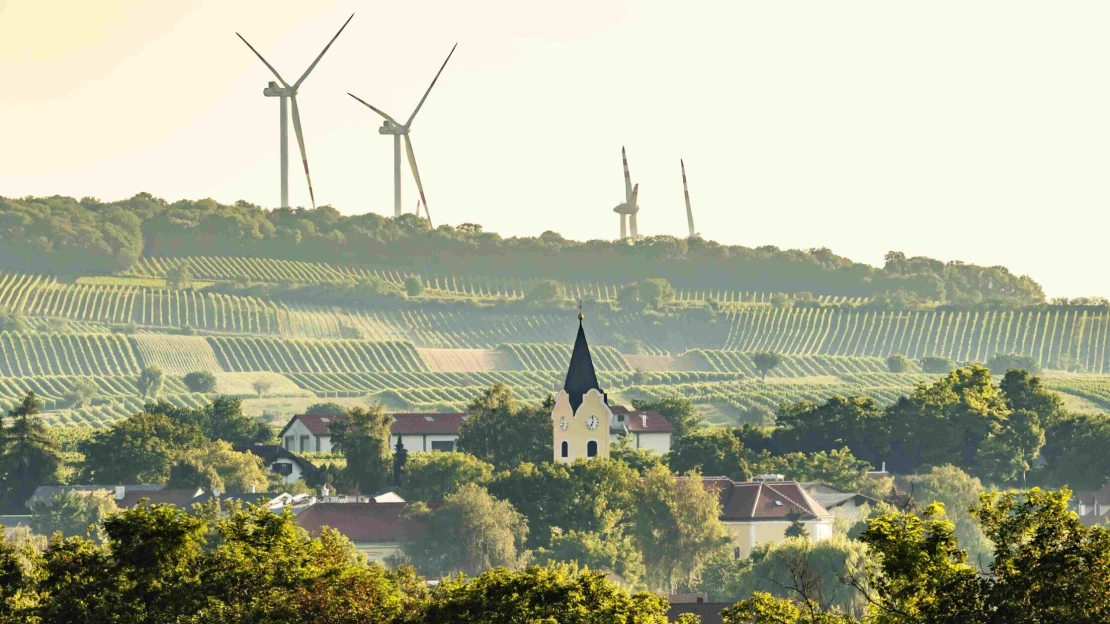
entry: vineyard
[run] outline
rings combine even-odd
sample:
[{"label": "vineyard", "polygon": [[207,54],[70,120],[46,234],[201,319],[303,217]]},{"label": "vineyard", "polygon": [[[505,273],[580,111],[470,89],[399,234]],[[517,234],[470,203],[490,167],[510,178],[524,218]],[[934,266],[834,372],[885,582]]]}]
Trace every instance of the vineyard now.
[{"label": "vineyard", "polygon": [[[500,345],[497,349],[511,355],[518,363],[520,368],[526,370],[549,371],[565,371],[570,361],[572,349],[570,345],[545,343],[539,344],[517,344],[510,343]],[[594,346],[590,349],[595,369],[601,371],[616,371],[629,370],[630,368],[617,350],[611,347],[599,346]]]},{"label": "vineyard", "polygon": [[132,346],[126,337],[109,334],[52,334],[0,331],[0,377],[20,377],[50,375],[93,375],[97,376],[124,375],[137,373],[140,367]]},{"label": "vineyard", "polygon": [[274,372],[314,372],[419,371],[428,370],[419,353],[410,342],[375,342],[352,340],[326,340],[282,339],[234,336],[207,338],[222,369],[229,372],[267,371]]}]

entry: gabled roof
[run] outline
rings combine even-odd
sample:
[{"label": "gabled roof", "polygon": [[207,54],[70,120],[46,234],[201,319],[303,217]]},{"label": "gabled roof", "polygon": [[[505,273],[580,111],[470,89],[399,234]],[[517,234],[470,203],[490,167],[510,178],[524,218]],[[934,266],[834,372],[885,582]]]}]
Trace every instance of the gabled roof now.
[{"label": "gabled roof", "polygon": [[572,409],[576,411],[582,402],[582,397],[591,389],[601,391],[586,339],[582,322],[583,318],[580,313],[579,318],[580,323],[573,349],[564,386],[569,397]]},{"label": "gabled roof", "polygon": [[622,406],[614,406],[610,408],[615,417],[610,429],[612,433],[669,433],[674,431],[673,426],[657,410],[635,411],[630,411]]},{"label": "gabled roof", "polygon": [[736,482],[726,477],[703,477],[703,483],[707,489],[717,491],[721,504],[721,521],[734,522],[769,520],[785,520],[787,515],[795,510],[802,512],[802,520],[821,519],[831,517],[830,513],[801,487],[799,483],[792,481],[756,482]]},{"label": "gabled roof", "polygon": [[367,503],[316,503],[296,516],[295,522],[311,534],[316,535],[325,527],[334,528],[353,542],[395,542],[408,537],[421,537],[425,527],[418,521],[402,518],[401,514],[406,507],[406,503],[389,503],[369,502]]},{"label": "gabled roof", "polygon": [[[32,495],[25,503],[27,507],[38,501],[48,501],[60,494],[71,492],[82,494],[86,494],[94,492],[106,492],[114,496],[116,485],[77,485],[75,486],[38,486]],[[125,491],[155,491],[165,489],[163,484],[133,484],[124,486]]]},{"label": "gabled roof", "polygon": [[244,446],[238,446],[234,449],[239,452],[247,452],[257,456],[268,466],[280,459],[287,459],[298,465],[304,473],[309,473],[315,471],[316,467],[309,461],[287,450],[280,445],[258,444]]},{"label": "gabled roof", "polygon": [[[391,435],[458,435],[459,427],[465,418],[465,414],[459,413],[393,413],[394,421],[391,427]],[[280,436],[284,436],[285,432],[295,420],[299,420],[314,436],[329,435],[331,423],[345,421],[348,415],[344,413],[336,414],[303,414],[295,415],[281,431]]]}]

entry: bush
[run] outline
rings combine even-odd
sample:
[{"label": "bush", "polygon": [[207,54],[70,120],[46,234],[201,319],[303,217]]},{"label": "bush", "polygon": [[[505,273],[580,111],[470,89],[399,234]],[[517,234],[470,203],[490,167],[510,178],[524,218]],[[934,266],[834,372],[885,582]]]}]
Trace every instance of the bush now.
[{"label": "bush", "polygon": [[783,293],[775,293],[771,298],[770,303],[773,308],[789,308],[793,306],[793,300],[787,295]]},{"label": "bush", "polygon": [[658,278],[639,281],[637,286],[639,294],[640,300],[653,309],[661,309],[665,304],[674,299],[675,295],[674,289],[666,279]]},{"label": "bush", "polygon": [[409,276],[404,281],[404,288],[408,297],[416,297],[421,295],[424,289],[424,285],[422,279],[418,276]]},{"label": "bush", "polygon": [[183,382],[190,391],[200,393],[210,393],[216,391],[217,380],[214,374],[206,371],[196,371],[184,375]]},{"label": "bush", "polygon": [[1006,371],[1011,369],[1024,370],[1034,374],[1040,373],[1040,365],[1038,361],[1031,356],[1016,354],[1004,354],[1000,353],[992,356],[988,361],[987,366],[993,375],[1004,375]]},{"label": "bush", "polygon": [[166,270],[166,276],[165,281],[167,289],[174,290],[188,288],[191,277],[191,273],[190,260],[186,258],[184,261]]},{"label": "bush", "polygon": [[0,308],[0,331],[21,331],[26,329],[26,324],[22,316],[17,312],[10,311],[5,308]]},{"label": "bush", "polygon": [[910,360],[903,355],[899,354],[893,354],[886,358],[886,364],[890,373],[904,373],[908,371],[912,364]]},{"label": "bush", "polygon": [[556,280],[544,280],[535,285],[525,298],[525,302],[531,305],[539,305],[562,301],[566,299],[566,293],[565,286],[560,282]]},{"label": "bush", "polygon": [[931,374],[946,374],[956,369],[956,363],[949,358],[937,356],[927,356],[919,360],[919,366],[923,372]]}]

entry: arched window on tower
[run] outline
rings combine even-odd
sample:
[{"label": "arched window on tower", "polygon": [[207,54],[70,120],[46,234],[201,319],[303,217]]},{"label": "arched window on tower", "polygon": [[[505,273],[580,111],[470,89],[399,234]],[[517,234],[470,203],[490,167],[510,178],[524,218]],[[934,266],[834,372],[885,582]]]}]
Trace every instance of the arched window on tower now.
[{"label": "arched window on tower", "polygon": [[598,443],[592,440],[587,443],[587,457],[593,458],[597,456],[598,448]]},{"label": "arched window on tower", "polygon": [[569,445],[567,441],[562,441],[561,446],[561,457],[566,459],[569,455]]}]

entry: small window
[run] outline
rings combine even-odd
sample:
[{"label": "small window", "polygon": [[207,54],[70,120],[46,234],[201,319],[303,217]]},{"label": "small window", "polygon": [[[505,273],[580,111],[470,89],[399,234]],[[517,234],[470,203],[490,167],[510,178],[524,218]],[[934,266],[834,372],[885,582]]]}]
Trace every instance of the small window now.
[{"label": "small window", "polygon": [[309,440],[310,436],[304,435],[303,434],[300,438],[300,452],[306,452],[310,450],[309,445]]},{"label": "small window", "polygon": [[431,441],[431,451],[437,451],[450,452],[454,450],[454,442],[449,440],[447,441]]},{"label": "small window", "polygon": [[741,550],[739,547],[735,547],[734,550],[734,558],[736,559],[740,559],[741,557]]},{"label": "small window", "polygon": [[598,443],[592,440],[587,443],[587,457],[593,458],[597,456],[598,448]]},{"label": "small window", "polygon": [[315,451],[320,453],[321,449],[321,441],[319,436],[315,440]]},{"label": "small window", "polygon": [[569,454],[569,445],[567,441],[562,441],[561,446],[561,458],[568,458]]},{"label": "small window", "polygon": [[294,445],[295,440],[295,436],[285,436],[285,449],[291,452],[295,450]]}]

